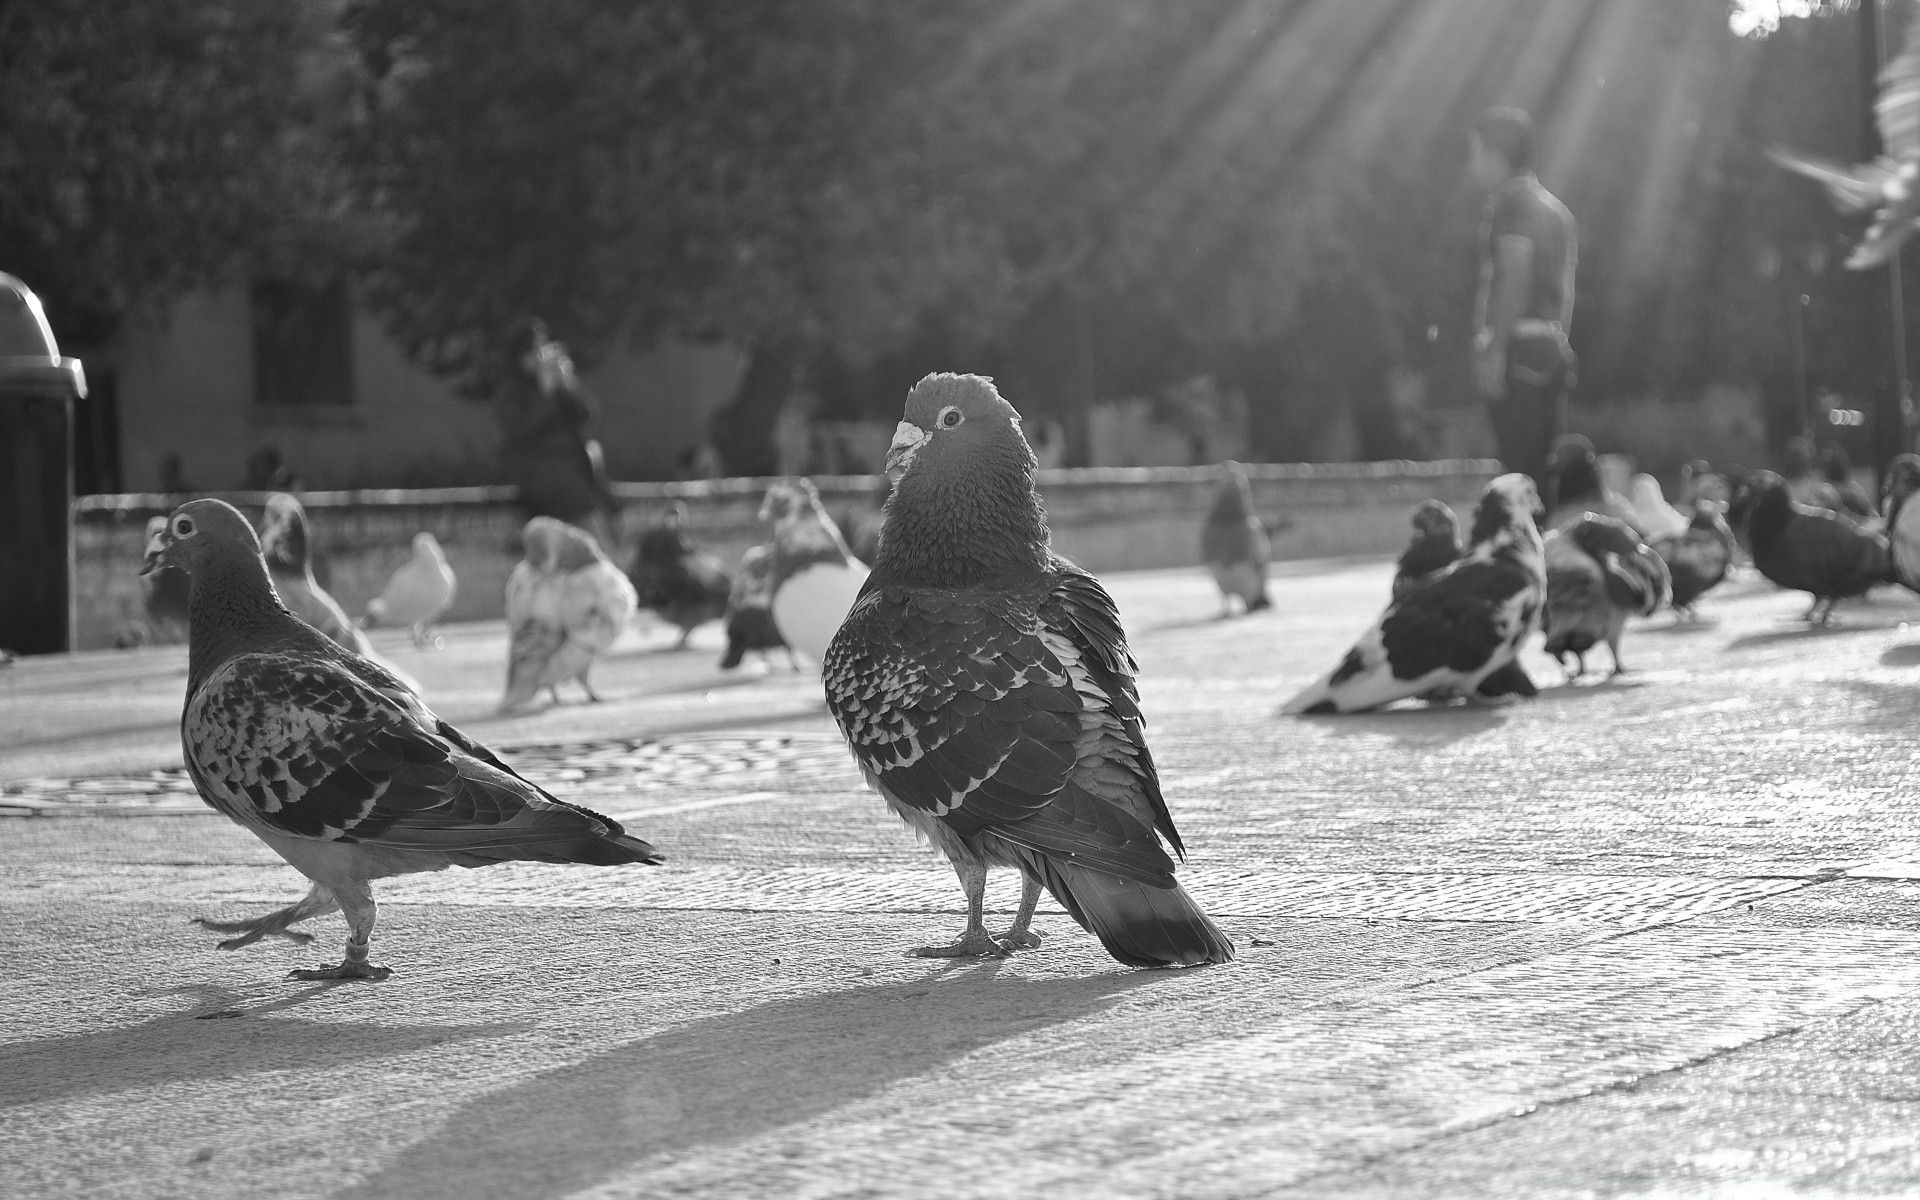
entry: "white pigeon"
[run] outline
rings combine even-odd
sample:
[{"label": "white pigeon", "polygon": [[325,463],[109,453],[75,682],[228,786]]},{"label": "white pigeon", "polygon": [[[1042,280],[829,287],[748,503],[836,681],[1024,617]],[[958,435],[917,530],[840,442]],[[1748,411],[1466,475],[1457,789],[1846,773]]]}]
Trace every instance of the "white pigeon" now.
[{"label": "white pigeon", "polygon": [[1691,519],[1668,503],[1656,478],[1644,472],[1633,476],[1630,487],[1630,500],[1645,540],[1650,542],[1655,539],[1682,535],[1689,525]]},{"label": "white pigeon", "polygon": [[1457,692],[1484,700],[1493,698],[1481,685],[1499,677],[1540,622],[1547,590],[1542,540],[1533,517],[1540,504],[1534,484],[1528,476],[1512,472],[1490,481],[1476,508],[1467,551],[1451,565],[1391,604],[1333,669],[1288,701],[1280,710],[1286,714],[1358,712],[1428,693]]},{"label": "white pigeon", "polygon": [[816,665],[823,662],[828,647],[868,578],[869,568],[852,555],[839,530],[825,510],[811,480],[800,478],[775,482],[769,487],[759,514],[761,520],[773,522],[772,616],[780,635],[794,652]]},{"label": "white pigeon", "polygon": [[410,626],[416,646],[429,644],[427,632],[431,623],[451,606],[456,593],[457,580],[436,538],[431,532],[421,531],[413,537],[411,558],[394,571],[381,595],[368,601],[362,625],[385,624]]},{"label": "white pigeon", "polygon": [[627,576],[608,560],[590,533],[549,516],[530,519],[522,534],[525,557],[515,567],[506,586],[506,612],[511,636],[508,682],[499,708],[504,712],[530,701],[541,688],[549,688],[558,704],[557,683],[577,678],[591,702],[599,700],[587,677],[596,655],[613,643],[637,608],[637,595]]}]

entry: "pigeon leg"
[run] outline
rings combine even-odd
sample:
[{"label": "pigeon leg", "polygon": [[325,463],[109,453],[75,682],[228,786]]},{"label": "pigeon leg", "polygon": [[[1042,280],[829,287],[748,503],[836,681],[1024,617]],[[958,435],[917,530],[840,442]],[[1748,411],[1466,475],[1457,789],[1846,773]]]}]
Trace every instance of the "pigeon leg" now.
[{"label": "pigeon leg", "polygon": [[332,892],[316,883],[305,897],[291,905],[250,921],[232,922],[218,922],[197,916],[192,922],[215,932],[240,934],[217,944],[220,950],[234,950],[271,936],[283,937],[297,944],[305,944],[313,940],[312,934],[288,929],[294,923],[334,911],[339,905]]},{"label": "pigeon leg", "polygon": [[1015,950],[1036,948],[1042,944],[1041,936],[1029,929],[1041,889],[1041,884],[1035,877],[1023,876],[1023,892],[1021,904],[1013,923],[1007,932],[996,940],[1008,950]]},{"label": "pigeon leg", "polygon": [[978,863],[956,864],[955,869],[960,878],[968,903],[968,921],[961,937],[950,945],[917,947],[908,951],[908,956],[928,958],[997,957],[1008,953],[1008,949],[989,935],[984,926],[983,914],[986,867]]},{"label": "pigeon leg", "polygon": [[600,703],[602,699],[591,686],[588,677],[590,669],[590,663],[588,668],[582,670],[578,678],[588,698],[590,703]]},{"label": "pigeon leg", "polygon": [[1610,639],[1608,643],[1613,662],[1613,669],[1609,678],[1629,673],[1629,669],[1624,666],[1620,659],[1620,651],[1619,638],[1617,637]]},{"label": "pigeon leg", "polygon": [[676,650],[684,650],[688,648],[691,632],[691,627],[682,628],[675,647]]},{"label": "pigeon leg", "polygon": [[384,980],[391,975],[391,968],[367,963],[371,936],[377,917],[377,908],[368,882],[358,881],[350,891],[343,890],[336,894],[349,924],[349,933],[342,962],[336,965],[314,969],[297,969],[290,972],[288,977],[305,981],[343,980],[350,979]]}]

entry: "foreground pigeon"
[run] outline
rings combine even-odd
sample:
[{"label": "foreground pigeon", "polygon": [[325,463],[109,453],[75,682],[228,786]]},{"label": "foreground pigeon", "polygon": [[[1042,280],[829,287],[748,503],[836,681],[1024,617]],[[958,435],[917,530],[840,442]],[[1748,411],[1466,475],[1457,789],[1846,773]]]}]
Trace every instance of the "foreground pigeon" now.
[{"label": "foreground pigeon", "polygon": [[822,663],[828,646],[869,575],[869,568],[851,554],[836,524],[830,519],[810,479],[779,480],[769,487],[758,516],[773,523],[772,601],[770,607],[777,628],[787,645],[811,663]]},{"label": "foreground pigeon", "polygon": [[1668,567],[1671,583],[1670,604],[1682,620],[1695,620],[1694,605],[1699,597],[1725,579],[1737,550],[1735,536],[1722,515],[1726,505],[1704,497],[1695,501],[1694,511],[1687,528],[1677,535],[1652,539],[1650,545]]},{"label": "foreground pigeon", "polygon": [[600,701],[587,678],[596,655],[613,644],[637,608],[635,590],[626,576],[606,558],[597,540],[585,530],[548,516],[531,518],[521,533],[525,557],[513,569],[506,586],[506,614],[510,636],[508,681],[499,708],[503,712],[527,703],[543,688],[550,689],[555,704],[559,702],[558,683],[577,679],[592,702]]},{"label": "foreground pigeon", "polygon": [[218,500],[195,500],[179,507],[147,547],[145,570],[176,566],[191,577],[189,674],[181,728],[185,762],[203,800],[253,833],[313,882],[303,900],[250,922],[198,922],[231,937],[220,948],[232,950],[273,934],[303,943],[312,939],[290,925],[341,908],[350,926],[345,958],[336,966],[292,972],[300,979],[387,978],[389,969],[367,961],[377,911],[369,882],[398,874],[526,860],[606,865],[661,862],[656,850],[611,819],[558,800],[517,774],[493,753],[438,718],[381,666],[346,650],[288,612],[274,592],[253,530],[238,511]]},{"label": "foreground pigeon", "polygon": [[394,571],[382,593],[368,602],[363,624],[409,625],[416,646],[429,645],[428,631],[430,624],[450,607],[456,593],[456,578],[435,536],[422,530],[413,537],[411,558]]},{"label": "foreground pigeon", "polygon": [[1619,520],[1588,513],[1565,528],[1547,533],[1544,543],[1546,574],[1545,651],[1564,666],[1569,655],[1575,660],[1573,679],[1585,673],[1585,654],[1603,640],[1612,654],[1614,676],[1627,672],[1620,655],[1620,644],[1628,616],[1651,616],[1670,596],[1670,576],[1665,562],[1635,532]]},{"label": "foreground pigeon", "polygon": [[[144,607],[149,619],[149,627],[155,641],[182,642],[186,640],[188,625],[188,598],[190,583],[185,573],[177,568],[165,567],[142,575],[141,580]],[[162,514],[149,517],[144,533],[148,542],[166,527],[168,518]]]},{"label": "foreground pigeon", "polygon": [[1889,463],[1883,488],[1883,509],[1885,534],[1889,543],[1892,573],[1896,581],[1911,590],[1920,592],[1920,505],[1908,503],[1916,491],[1920,491],[1920,456],[1904,452]]},{"label": "foreground pigeon", "polygon": [[790,665],[798,671],[798,664],[774,622],[772,612],[773,549],[769,546],[756,546],[746,550],[737,569],[729,596],[726,617],[727,648],[718,666],[729,671],[738,667],[748,652],[758,652],[764,658],[768,650],[785,649]]},{"label": "foreground pigeon", "polygon": [[694,628],[725,615],[733,579],[722,560],[694,545],[685,531],[686,506],[676,500],[659,522],[642,533],[629,576],[641,607],[651,611],[681,630],[676,648],[684,649]]},{"label": "foreground pigeon", "polygon": [[[913,951],[922,956],[994,955],[1039,943],[1028,926],[1042,886],[1121,963],[1148,968],[1231,960],[1233,945],[1182,889],[1161,837],[1183,854],[1144,736],[1133,663],[1113,602],[1097,580],[1049,551],[1050,534],[1034,486],[1035,461],[1012,408],[982,376],[934,374],[912,388],[886,462],[895,481],[875,570],[827,653],[823,675],[828,702],[868,781],[899,815],[945,854],[960,877],[968,904],[967,926],[958,942]],[[1019,869],[1025,883],[1021,909],[1008,933],[995,938],[983,926],[986,869],[998,865]]]},{"label": "foreground pigeon", "polygon": [[1410,519],[1414,532],[1407,548],[1397,561],[1391,591],[1392,601],[1397,602],[1453,564],[1462,554],[1457,518],[1450,506],[1437,499],[1429,499],[1417,506]]},{"label": "foreground pigeon", "polygon": [[1547,494],[1544,498],[1547,514],[1544,530],[1562,528],[1579,519],[1582,514],[1592,512],[1620,519],[1642,537],[1646,534],[1631,503],[1608,486],[1600,470],[1598,455],[1591,441],[1582,435],[1570,434],[1558,438],[1552,447],[1547,466]]},{"label": "foreground pigeon", "polygon": [[1814,601],[1803,618],[1813,623],[1827,624],[1836,600],[1862,595],[1876,584],[1894,581],[1887,539],[1875,531],[1860,528],[1830,510],[1804,506],[1792,500],[1780,475],[1764,470],[1752,472],[1736,484],[1728,516],[1736,529],[1744,529],[1755,567],[1766,578],[1784,588],[1809,592]]},{"label": "foreground pigeon", "polygon": [[367,656],[371,648],[364,634],[352,624],[336,601],[316,582],[311,568],[310,529],[305,509],[298,499],[285,493],[274,493],[268,497],[260,536],[263,554],[277,594],[290,611],[348,650]]},{"label": "foreground pigeon", "polygon": [[1545,598],[1545,570],[1541,538],[1533,518],[1539,500],[1530,477],[1512,472],[1490,481],[1477,504],[1466,553],[1451,567],[1390,605],[1330,672],[1287,701],[1280,711],[1289,714],[1347,713],[1368,710],[1402,699],[1447,691],[1485,700],[1499,693],[1482,686],[1513,662],[1523,642],[1538,627]]},{"label": "foreground pigeon", "polygon": [[1202,558],[1216,582],[1230,613],[1232,601],[1238,598],[1244,612],[1249,613],[1272,606],[1266,587],[1272,552],[1267,533],[1252,509],[1252,496],[1248,477],[1240,464],[1231,461],[1224,464],[1224,474],[1202,531]]}]

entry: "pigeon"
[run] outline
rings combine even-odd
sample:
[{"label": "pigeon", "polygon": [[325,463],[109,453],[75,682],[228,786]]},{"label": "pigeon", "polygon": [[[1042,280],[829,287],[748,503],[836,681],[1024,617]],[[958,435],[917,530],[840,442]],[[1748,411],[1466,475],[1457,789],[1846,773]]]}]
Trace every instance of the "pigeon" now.
[{"label": "pigeon", "polygon": [[1563,528],[1588,511],[1618,518],[1643,537],[1645,533],[1631,504],[1608,487],[1599,469],[1598,456],[1592,443],[1583,435],[1569,434],[1555,440],[1547,463],[1546,529]]},{"label": "pigeon", "polygon": [[[184,572],[173,566],[142,574],[141,581],[144,607],[149,619],[149,630],[155,641],[184,642],[187,637],[189,580]],[[149,517],[145,531],[148,542],[166,527],[168,518],[163,514]]]},{"label": "pigeon", "polygon": [[1689,517],[1667,502],[1657,479],[1648,473],[1639,473],[1633,476],[1630,487],[1630,502],[1635,512],[1639,525],[1649,540],[1680,534],[1688,527]]},{"label": "pigeon", "polygon": [[811,481],[804,478],[777,481],[769,487],[758,516],[774,525],[771,611],[777,628],[787,645],[812,664],[823,663],[828,646],[869,576],[869,568],[850,553],[839,530],[827,514]]},{"label": "pigeon", "polygon": [[1897,582],[1920,593],[1920,505],[1910,505],[1908,501],[1920,487],[1920,456],[1904,452],[1889,463],[1884,488],[1884,530],[1889,543],[1892,572]]},{"label": "pigeon", "polygon": [[1683,464],[1681,469],[1678,499],[1683,510],[1691,508],[1703,499],[1724,503],[1730,498],[1725,480],[1713,471],[1711,466],[1705,459],[1695,459]]},{"label": "pigeon", "polygon": [[661,521],[642,533],[629,575],[641,607],[654,612],[681,631],[676,648],[685,649],[693,628],[726,615],[733,579],[723,562],[714,555],[693,545],[685,530],[686,506],[676,499]]},{"label": "pigeon", "polygon": [[1696,501],[1688,528],[1679,534],[1653,539],[1650,545],[1668,567],[1671,583],[1670,605],[1684,621],[1696,619],[1693,607],[1700,596],[1724,580],[1733,561],[1737,547],[1735,536],[1722,515],[1726,505],[1709,499],[1702,498]]},{"label": "pigeon", "polygon": [[524,557],[515,567],[506,584],[506,614],[510,635],[508,680],[499,708],[503,713],[527,703],[543,688],[549,688],[555,703],[559,703],[558,682],[577,679],[592,702],[600,701],[587,678],[596,655],[614,642],[637,607],[636,591],[626,576],[608,560],[592,533],[554,518],[533,517],[522,530]]},{"label": "pigeon", "polygon": [[310,554],[310,528],[305,509],[298,499],[286,493],[274,493],[267,498],[260,538],[269,574],[281,601],[290,611],[348,650],[367,656],[371,648],[364,634],[354,626],[337,603],[313,578]]},{"label": "pigeon", "polygon": [[[1029,924],[1042,886],[1119,961],[1137,967],[1191,966],[1232,960],[1233,944],[1182,889],[1162,839],[1184,857],[1144,736],[1132,657],[1114,603],[1097,579],[1051,552],[1049,531],[1034,485],[1037,464],[1014,411],[986,377],[939,373],[912,387],[885,462],[895,482],[874,571],[827,652],[822,676],[828,703],[867,780],[901,818],[944,853],[960,878],[968,906],[967,926],[957,942],[912,951],[925,958],[998,955],[1039,944]],[[993,937],[982,921],[985,877],[991,865],[1017,868],[1025,882],[1021,907],[1008,933]]]},{"label": "pigeon", "polygon": [[1830,621],[1835,601],[1861,595],[1878,583],[1894,582],[1888,540],[1877,532],[1858,527],[1830,510],[1808,507],[1792,500],[1780,475],[1759,469],[1737,482],[1728,516],[1736,529],[1744,528],[1754,565],[1764,577],[1784,588],[1808,592],[1814,600],[1803,619],[1823,625]]},{"label": "pigeon", "polygon": [[1569,655],[1576,661],[1570,679],[1585,674],[1585,653],[1604,640],[1613,656],[1613,675],[1627,673],[1620,656],[1620,644],[1628,616],[1651,616],[1672,594],[1667,564],[1631,529],[1616,519],[1589,513],[1563,529],[1548,532],[1544,540],[1546,574],[1545,651],[1564,666]]},{"label": "pigeon", "polygon": [[1866,490],[1853,476],[1850,458],[1842,447],[1836,445],[1824,448],[1820,455],[1821,474],[1832,493],[1831,507],[1842,516],[1857,524],[1876,527],[1880,516]]},{"label": "pigeon", "polygon": [[384,624],[410,625],[415,645],[428,645],[428,629],[431,623],[451,606],[456,592],[456,578],[437,540],[431,532],[421,531],[412,540],[412,557],[394,571],[381,595],[368,601],[362,625]]},{"label": "pigeon", "polygon": [[1773,146],[1766,153],[1777,165],[1822,183],[1837,209],[1846,213],[1874,212],[1872,224],[1844,262],[1849,269],[1865,270],[1892,260],[1920,222],[1920,20],[1908,20],[1904,48],[1879,73],[1881,89],[1873,108],[1885,154],[1874,162],[1851,166]]},{"label": "pigeon", "polygon": [[758,651],[764,658],[768,650],[785,649],[791,666],[797,671],[799,667],[774,622],[771,609],[773,556],[772,546],[750,547],[743,556],[734,577],[726,614],[727,649],[718,666],[729,671],[739,666],[748,651]]},{"label": "pigeon", "polygon": [[181,726],[185,762],[202,800],[257,836],[312,882],[303,900],[252,921],[197,923],[231,937],[219,947],[232,950],[272,935],[305,944],[312,937],[289,926],[341,908],[350,926],[345,955],[340,964],[291,973],[301,979],[385,979],[391,970],[367,961],[377,911],[369,882],[392,875],[521,860],[607,865],[661,862],[659,852],[608,817],[560,801],[519,775],[493,752],[434,715],[414,693],[376,663],[346,650],[291,614],[276,596],[253,529],[239,512],[220,500],[202,499],[179,506],[147,547],[144,569],[181,568],[191,579],[188,685]]},{"label": "pigeon", "polygon": [[1482,685],[1513,661],[1525,639],[1538,627],[1545,601],[1545,569],[1541,538],[1533,519],[1539,501],[1531,478],[1511,472],[1489,482],[1476,507],[1467,551],[1455,564],[1388,607],[1334,668],[1285,703],[1280,711],[1287,714],[1349,713],[1368,710],[1402,699],[1448,690],[1483,700],[1494,698]]},{"label": "pigeon", "polygon": [[1456,515],[1450,507],[1436,498],[1421,502],[1410,518],[1415,533],[1397,562],[1390,597],[1396,603],[1431,579],[1458,559],[1462,551]]},{"label": "pigeon", "polygon": [[1229,461],[1223,465],[1223,475],[1201,535],[1202,556],[1220,591],[1229,614],[1234,599],[1238,599],[1247,614],[1272,606],[1266,587],[1272,549],[1265,529],[1253,512],[1249,479],[1239,463]]}]

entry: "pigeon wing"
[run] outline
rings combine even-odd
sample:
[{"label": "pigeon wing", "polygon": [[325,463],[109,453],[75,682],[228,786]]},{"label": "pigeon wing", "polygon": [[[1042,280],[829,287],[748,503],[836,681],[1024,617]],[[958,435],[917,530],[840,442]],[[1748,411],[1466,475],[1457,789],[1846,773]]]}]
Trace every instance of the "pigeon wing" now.
[{"label": "pigeon wing", "polygon": [[1469,674],[1477,671],[1511,642],[1513,619],[1531,622],[1533,614],[1515,607],[1536,586],[1518,566],[1499,559],[1463,561],[1389,609],[1380,622],[1382,641],[1395,678],[1413,680],[1441,668]]}]

